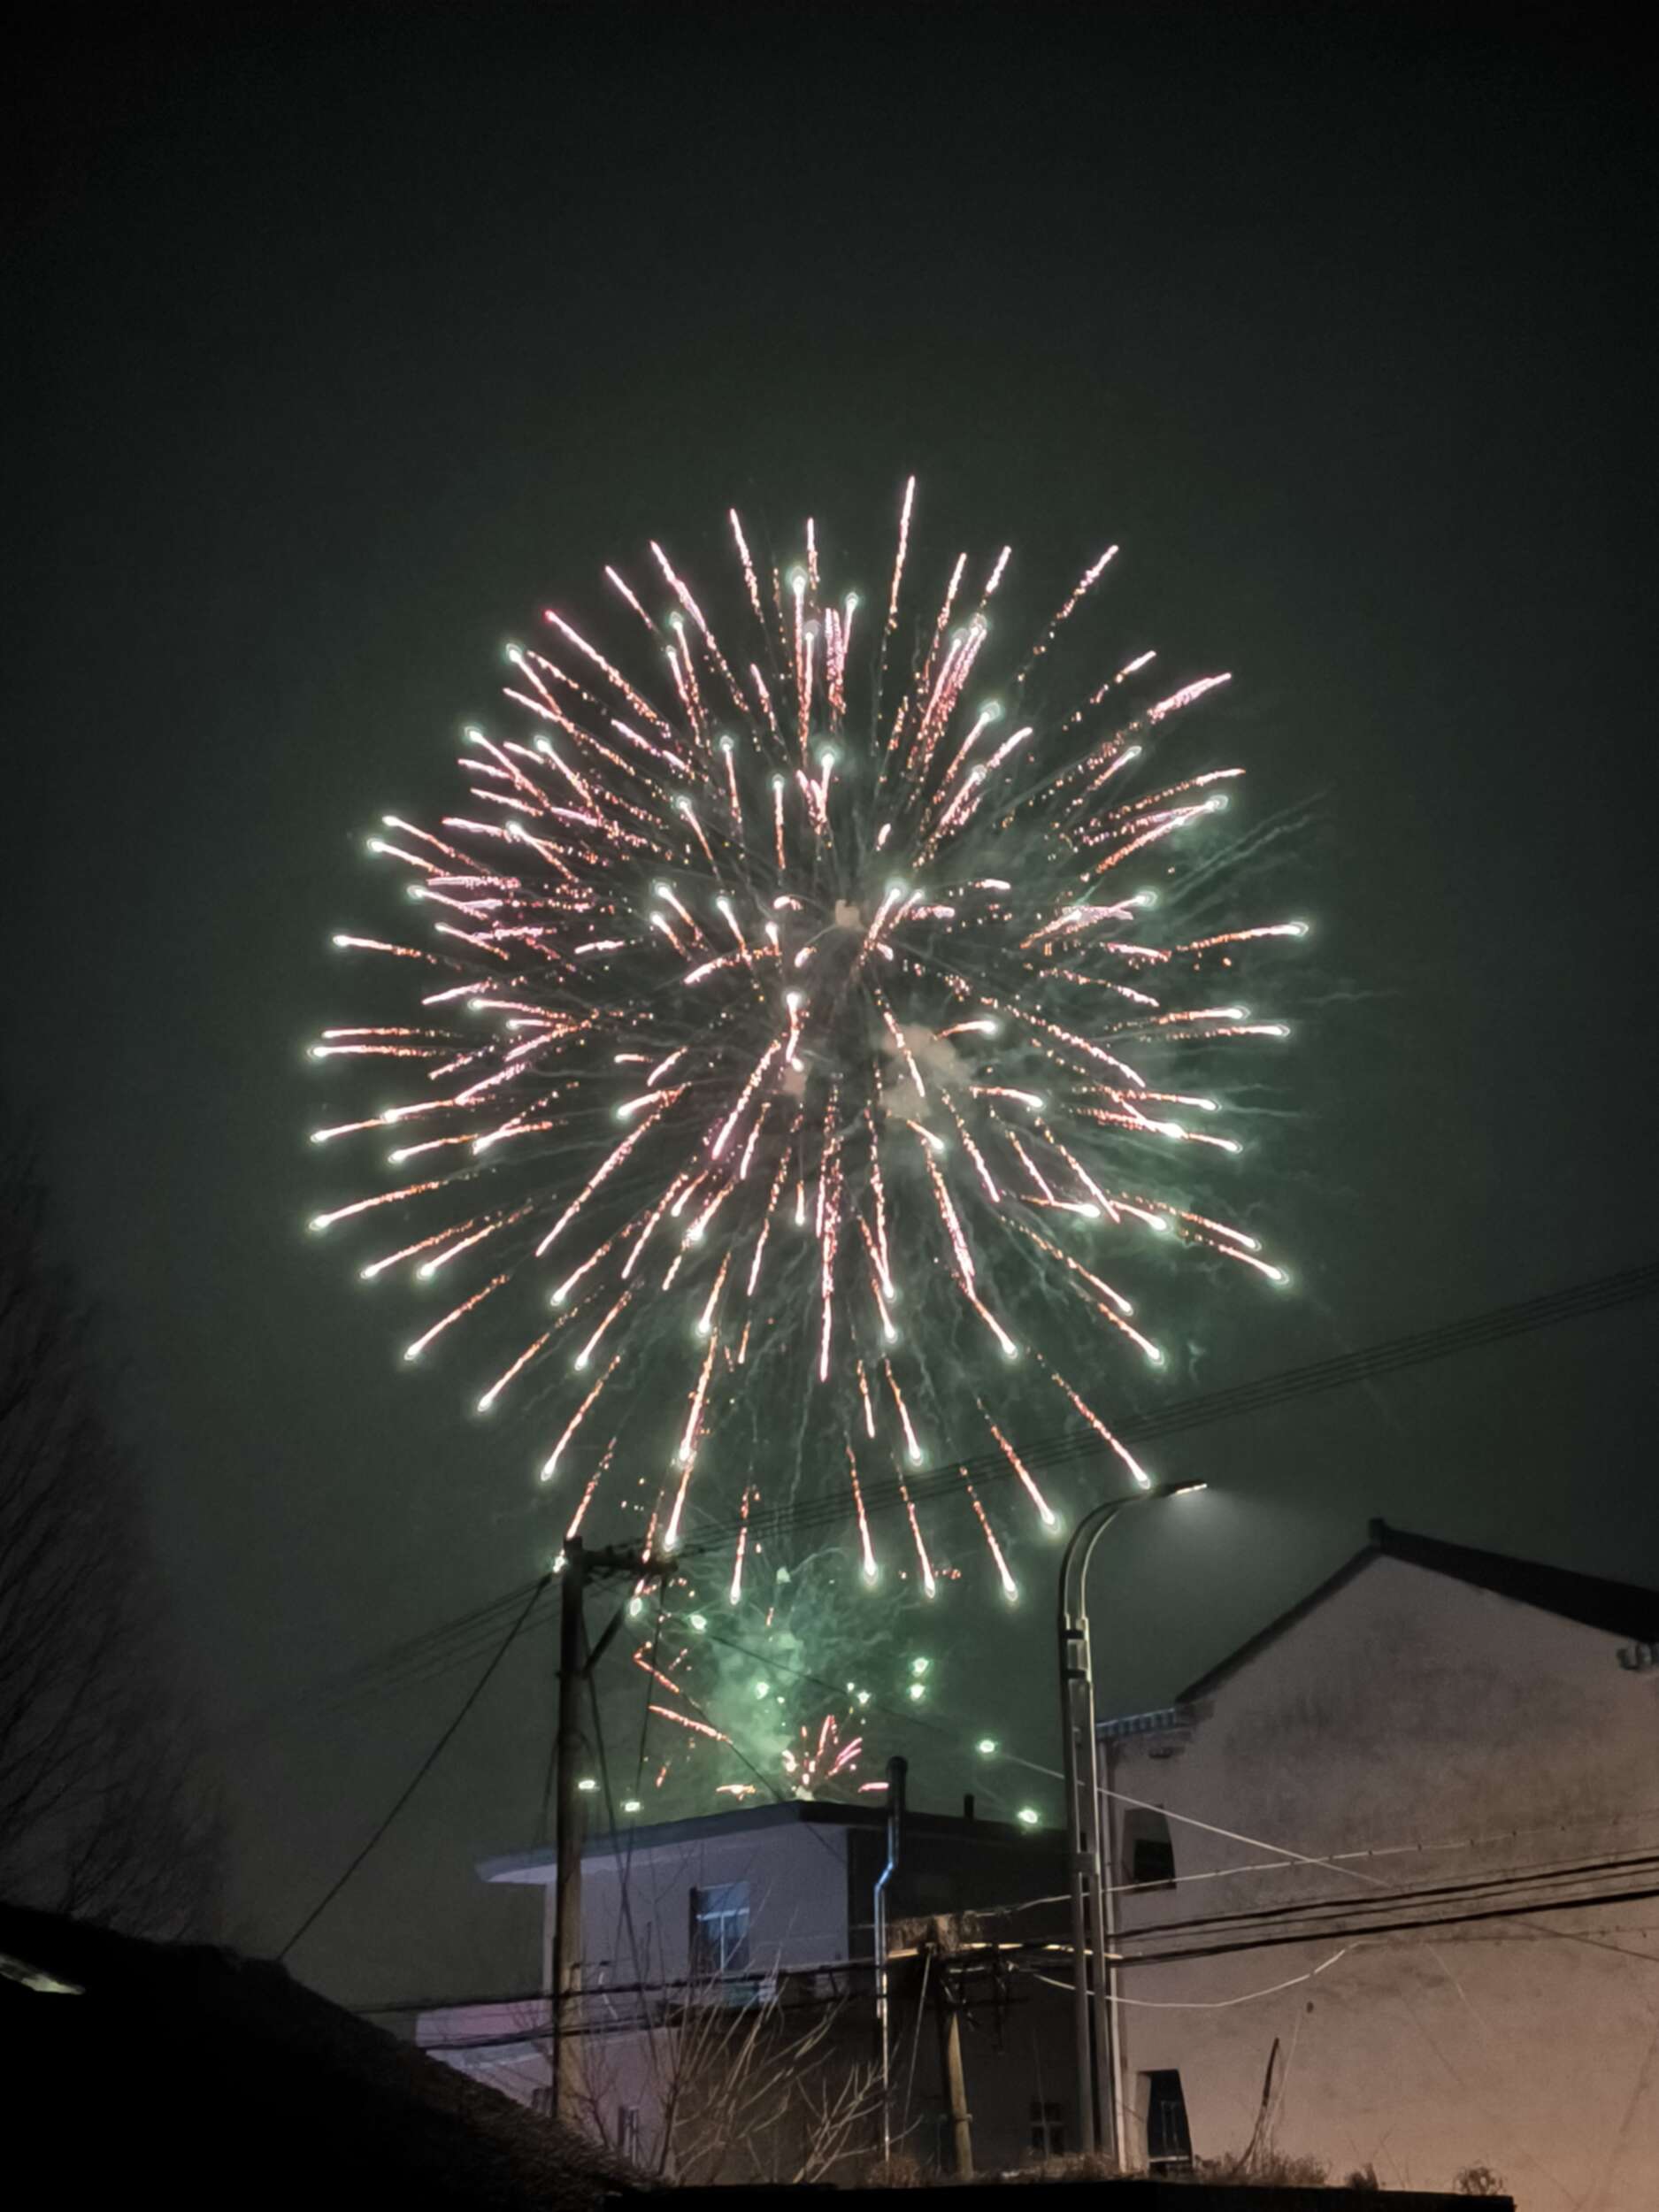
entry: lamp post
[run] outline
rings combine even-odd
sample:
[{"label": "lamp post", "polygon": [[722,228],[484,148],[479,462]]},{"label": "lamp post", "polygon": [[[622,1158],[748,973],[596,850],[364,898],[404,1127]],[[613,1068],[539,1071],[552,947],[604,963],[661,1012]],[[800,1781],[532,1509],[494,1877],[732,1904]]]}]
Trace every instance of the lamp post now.
[{"label": "lamp post", "polygon": [[[1060,1569],[1056,1621],[1059,1664],[1064,1798],[1072,1928],[1075,2066],[1080,2148],[1093,2152],[1101,2138],[1117,2162],[1121,2162],[1121,2114],[1117,2085],[1116,2028],[1108,2001],[1106,1888],[1101,1845],[1098,1752],[1087,1594],[1087,1571],[1100,1537],[1123,1510],[1145,1501],[1201,1491],[1206,1484],[1192,1482],[1170,1486],[1151,1485],[1126,1497],[1110,1500],[1086,1514],[1071,1534]],[[1089,1962],[1095,1962],[1091,2004]]]}]

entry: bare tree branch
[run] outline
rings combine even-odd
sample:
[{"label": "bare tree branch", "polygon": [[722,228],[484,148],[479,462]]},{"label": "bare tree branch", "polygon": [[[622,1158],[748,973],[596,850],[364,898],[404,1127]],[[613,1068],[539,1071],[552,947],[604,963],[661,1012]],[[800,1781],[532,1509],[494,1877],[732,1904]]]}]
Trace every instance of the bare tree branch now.
[{"label": "bare tree branch", "polygon": [[678,1995],[649,2022],[632,2019],[619,2034],[589,2033],[585,2050],[588,2131],[612,2149],[627,2153],[613,2116],[622,2104],[639,2108],[642,2138],[634,2154],[652,2175],[685,2185],[736,2180],[786,2185],[825,2180],[841,2162],[868,2155],[879,2108],[879,2071],[869,2059],[867,2023],[843,2002],[788,2001],[788,1984],[761,1984],[753,1996],[716,1978]]},{"label": "bare tree branch", "polygon": [[153,1934],[199,1933],[211,1915],[221,1845],[220,1824],[203,1781],[166,1650],[165,1603],[150,1554],[140,1480],[104,1411],[108,1385],[88,1311],[50,1254],[44,1191],[32,1156],[15,1125],[0,1109],[0,1895]]}]

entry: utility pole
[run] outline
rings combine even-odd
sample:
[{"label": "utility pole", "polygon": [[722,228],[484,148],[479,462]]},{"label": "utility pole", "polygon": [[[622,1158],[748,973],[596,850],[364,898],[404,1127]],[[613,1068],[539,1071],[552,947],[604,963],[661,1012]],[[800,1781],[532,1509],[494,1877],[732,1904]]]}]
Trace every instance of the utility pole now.
[{"label": "utility pole", "polygon": [[972,2178],[973,2169],[971,2116],[967,2102],[962,2057],[960,2031],[960,1990],[949,1987],[944,1950],[941,1947],[934,1955],[939,1976],[934,1989],[941,2079],[950,2128],[950,2172],[958,2180]]},{"label": "utility pole", "polygon": [[574,2007],[581,1979],[582,1928],[581,1858],[584,1826],[580,1787],[581,1758],[580,1695],[585,1679],[583,1655],[587,1555],[578,1537],[566,1542],[562,1580],[557,1691],[557,1795],[555,1837],[556,1886],[552,1963],[552,2105],[556,2118],[577,2125],[584,2100],[585,2082]]},{"label": "utility pole", "polygon": [[[1096,1540],[1130,1500],[1115,1501],[1086,1517],[1073,1533],[1063,1563],[1057,1627],[1061,1687],[1069,1880],[1072,1923],[1074,2076],[1079,2148],[1092,2154],[1098,2143],[1114,2156],[1118,2149],[1116,2116],[1099,2094],[1095,2045],[1102,2024],[1110,2036],[1112,2023],[1092,2020],[1089,1962],[1103,1953],[1098,1781],[1092,1663],[1085,1594],[1086,1574]],[[1097,2002],[1102,1994],[1098,1967],[1094,1988]],[[1109,2015],[1110,2008],[1099,2001],[1099,2012]]]},{"label": "utility pole", "polygon": [[890,2163],[892,2152],[890,1973],[888,1935],[888,1886],[899,1866],[905,1837],[908,1762],[897,1754],[887,1762],[887,1861],[873,1886],[873,1927],[876,2001],[881,2107],[881,2153],[884,2168]]},{"label": "utility pole", "polygon": [[1098,1540],[1120,1513],[1136,1503],[1204,1490],[1202,1481],[1155,1486],[1099,1505],[1079,1520],[1067,1545],[1060,1571],[1056,1614],[1065,1809],[1072,1926],[1075,2086],[1080,2148],[1089,2152],[1098,2144],[1120,2165],[1124,2151],[1117,2024],[1108,1991],[1110,1909],[1102,1845],[1099,1762],[1087,1592],[1087,1571]]},{"label": "utility pole", "polygon": [[580,1538],[571,1538],[563,1554],[557,1689],[555,1898],[550,1981],[552,2106],[555,2116],[570,2125],[580,2125],[587,2094],[579,2013],[583,1952],[582,1852],[584,1841],[582,1694],[620,1624],[626,1608],[618,1611],[590,1651],[587,1647],[584,1605],[588,1581],[593,1576],[613,1575],[658,1579],[672,1571],[672,1563],[656,1562],[613,1547],[589,1551]]}]

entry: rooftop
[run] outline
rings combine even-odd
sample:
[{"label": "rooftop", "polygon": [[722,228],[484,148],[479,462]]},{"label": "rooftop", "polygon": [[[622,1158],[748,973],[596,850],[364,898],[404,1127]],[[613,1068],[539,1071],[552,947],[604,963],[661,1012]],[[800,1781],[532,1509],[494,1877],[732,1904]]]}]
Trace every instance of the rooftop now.
[{"label": "rooftop", "polygon": [[[326,2000],[273,1963],[206,1946],[152,1943],[55,1915],[0,1904],[0,2023],[4,2023],[11,2135],[25,2166],[32,2148],[59,2202],[115,2201],[147,2181],[176,2204],[234,2202],[246,2212],[319,2200],[469,2208],[471,2212],[592,2212],[626,2175],[595,2147]],[[77,2101],[84,2124],[64,2125]]]},{"label": "rooftop", "polygon": [[1644,1641],[1659,1639],[1659,1591],[1397,1529],[1379,1517],[1370,1523],[1369,1541],[1336,1571],[1178,1694],[1177,1707],[1187,1707],[1212,1693],[1224,1680],[1379,1558],[1394,1558],[1594,1629]]},{"label": "rooftop", "polygon": [[[620,1855],[637,1857],[657,1851],[790,1827],[837,1828],[876,1834],[885,1830],[887,1816],[884,1803],[864,1805],[835,1801],[794,1799],[663,1822],[631,1822],[622,1828],[590,1832],[583,1842],[583,1863],[602,1863]],[[907,1831],[913,1835],[955,1839],[990,1849],[1055,1847],[1054,1831],[910,1807],[905,1815]],[[477,1869],[483,1880],[542,1886],[553,1880],[557,1861],[550,1846],[485,1859]]]}]

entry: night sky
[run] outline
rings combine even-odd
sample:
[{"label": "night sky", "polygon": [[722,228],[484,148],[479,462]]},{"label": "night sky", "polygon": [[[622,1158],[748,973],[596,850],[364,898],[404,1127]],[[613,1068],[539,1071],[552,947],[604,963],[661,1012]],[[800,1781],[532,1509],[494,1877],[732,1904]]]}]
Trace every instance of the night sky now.
[{"label": "night sky", "polygon": [[[217,33],[162,12],[121,43],[65,46],[28,94],[29,185],[13,254],[23,586],[11,599],[5,1084],[38,1118],[67,1243],[105,1310],[169,1573],[238,1816],[229,1935],[275,1949],[402,1787],[471,1678],[253,1732],[269,1703],[535,1573],[554,1531],[522,1438],[466,1422],[454,1371],[403,1375],[389,1310],[306,1234],[323,1096],[303,1046],[354,1002],[326,936],[388,913],[359,841],[380,811],[448,800],[455,728],[493,702],[502,648],[549,600],[592,606],[601,566],[660,536],[695,580],[724,569],[726,506],[782,534],[808,512],[868,583],[882,579],[904,475],[919,473],[919,549],[941,576],[959,545],[1017,547],[1036,608],[1111,539],[1126,549],[1098,621],[1133,610],[1183,665],[1231,667],[1253,815],[1309,807],[1293,910],[1317,920],[1263,1208],[1299,1289],[1194,1310],[1209,1388],[1595,1276],[1655,1254],[1651,1120],[1651,541],[1636,512],[1653,457],[1642,311],[1655,244],[1632,61],[1568,11],[1482,19],[1444,9],[882,11],[349,9],[332,23],[240,11]],[[1369,1518],[1659,1583],[1652,1315],[1637,1307],[1307,1406],[1171,1440],[1148,1458],[1216,1486],[1115,1538],[1094,1594],[1104,1705],[1156,1704],[1355,1548]],[[515,1655],[424,1791],[293,1963],[347,2000],[523,1985],[534,1972],[527,1899],[480,1889],[472,1860],[534,1839],[551,1710],[550,1637]],[[940,1714],[1010,1732],[1049,1697],[1051,1616],[1040,1593],[983,1662],[947,1655]],[[942,1738],[909,1742],[918,1799],[949,1805],[964,1781]]]}]

